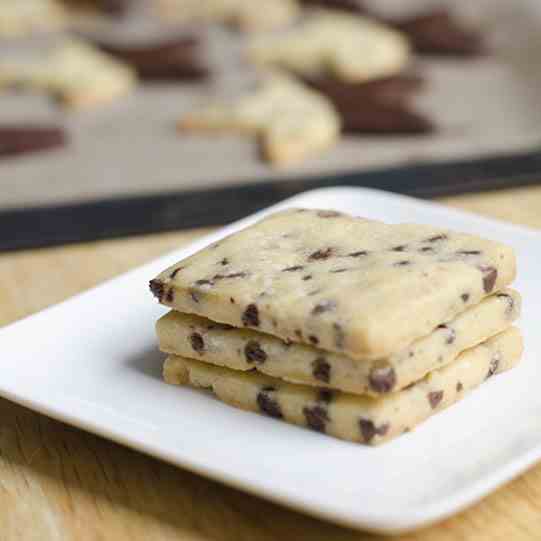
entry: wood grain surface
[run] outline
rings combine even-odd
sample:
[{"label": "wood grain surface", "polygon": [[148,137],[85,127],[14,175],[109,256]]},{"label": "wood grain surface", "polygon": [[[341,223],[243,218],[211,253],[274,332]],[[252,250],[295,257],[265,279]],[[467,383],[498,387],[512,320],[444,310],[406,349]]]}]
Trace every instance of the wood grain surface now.
[{"label": "wood grain surface", "polygon": [[[155,540],[210,541],[323,540],[342,541],[379,539],[372,535],[348,530],[313,519],[200,477],[50,419],[0,399],[0,541],[40,541],[89,540],[142,541]],[[68,297],[198,237],[204,231],[192,231],[0,255],[0,326],[9,323]],[[406,541],[541,540],[541,469],[539,465],[466,511],[433,527],[396,538]],[[522,189],[449,198],[441,201],[451,206],[541,229],[541,187]]]}]

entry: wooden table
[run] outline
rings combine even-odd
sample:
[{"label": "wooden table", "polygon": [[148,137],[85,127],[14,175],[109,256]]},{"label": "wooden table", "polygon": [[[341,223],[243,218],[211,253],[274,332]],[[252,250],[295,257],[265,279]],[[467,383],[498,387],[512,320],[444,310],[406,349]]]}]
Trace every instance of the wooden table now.
[{"label": "wooden table", "polygon": [[[48,541],[81,540],[150,541],[159,540],[207,541],[280,540],[341,541],[374,539],[378,536],[349,531],[302,515],[163,463],[100,438],[65,425],[0,399],[0,540]],[[6,324],[57,302],[194,239],[204,231],[192,231],[0,255],[0,325]],[[465,512],[428,529],[400,537],[404,540],[442,541],[469,540],[541,540],[541,469],[539,465]],[[515,190],[455,197],[442,200],[448,205],[541,229],[541,186]]]}]

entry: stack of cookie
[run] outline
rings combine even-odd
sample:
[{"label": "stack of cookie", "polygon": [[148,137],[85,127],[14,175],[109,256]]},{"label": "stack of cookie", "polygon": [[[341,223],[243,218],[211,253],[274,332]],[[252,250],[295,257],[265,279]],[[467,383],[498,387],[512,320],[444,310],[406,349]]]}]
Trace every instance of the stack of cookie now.
[{"label": "stack of cookie", "polygon": [[497,242],[422,225],[390,225],[325,210],[295,209],[277,213],[204,249],[161,273],[149,284],[154,295],[172,310],[156,324],[160,347],[168,356],[163,370],[166,382],[209,388],[224,402],[249,410],[253,410],[347,440],[369,444],[379,444],[409,430],[433,414],[450,405],[491,376],[514,366],[520,358],[523,343],[519,331],[511,325],[520,313],[520,295],[507,287],[515,278],[515,257],[512,249]]}]

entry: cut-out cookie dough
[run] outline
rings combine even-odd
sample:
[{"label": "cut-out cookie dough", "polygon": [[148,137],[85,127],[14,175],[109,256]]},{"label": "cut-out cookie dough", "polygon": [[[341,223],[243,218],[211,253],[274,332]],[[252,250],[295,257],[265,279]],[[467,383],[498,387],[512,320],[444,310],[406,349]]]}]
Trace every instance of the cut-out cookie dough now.
[{"label": "cut-out cookie dough", "polygon": [[371,19],[337,12],[317,11],[298,26],[280,33],[255,37],[249,47],[249,56],[256,64],[280,66],[304,76],[327,75],[350,82],[367,81],[393,75],[403,70],[409,62],[410,52],[407,39],[400,33]]},{"label": "cut-out cookie dough", "polygon": [[240,96],[229,103],[212,103],[185,115],[178,123],[178,131],[224,132],[243,133],[260,137],[263,153],[270,162],[276,165],[283,165],[299,161],[314,153],[329,148],[337,141],[340,131],[340,122],[338,116],[329,100],[302,84],[284,75],[275,73],[263,78],[254,91]]},{"label": "cut-out cookie dough", "polygon": [[168,21],[187,23],[193,22],[222,23],[230,24],[243,30],[249,31],[273,29],[287,25],[295,19],[300,11],[296,0],[168,0],[158,0],[158,9],[162,17]]},{"label": "cut-out cookie dough", "polygon": [[24,59],[0,59],[0,87],[19,87],[30,91],[47,93],[56,98],[64,105],[71,108],[81,108],[111,101],[130,92],[135,85],[136,78],[133,70],[128,66],[84,43],[74,40],[67,40],[44,52],[37,51]]},{"label": "cut-out cookie dough", "polygon": [[38,31],[52,31],[62,29],[66,23],[66,14],[61,3],[56,0],[0,0],[0,37],[16,37],[32,33]]}]

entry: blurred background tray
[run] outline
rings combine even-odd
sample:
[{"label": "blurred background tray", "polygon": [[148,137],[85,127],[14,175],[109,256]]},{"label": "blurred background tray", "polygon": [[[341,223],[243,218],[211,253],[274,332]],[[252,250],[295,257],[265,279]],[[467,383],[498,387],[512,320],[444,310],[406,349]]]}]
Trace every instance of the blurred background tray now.
[{"label": "blurred background tray", "polygon": [[[299,165],[276,171],[259,159],[256,141],[236,136],[210,137],[175,133],[175,124],[180,116],[207,95],[215,93],[234,68],[234,54],[243,38],[222,27],[209,31],[210,57],[217,71],[213,83],[142,83],[133,95],[93,110],[74,113],[63,111],[44,97],[12,94],[0,94],[0,118],[2,122],[53,122],[66,126],[71,139],[69,147],[56,151],[0,161],[0,250],[12,249],[227,222],[308,188],[341,184],[376,187],[425,197],[541,181],[541,4],[534,0],[507,1],[483,0],[473,3],[460,0],[446,2],[464,17],[478,22],[492,53],[474,59],[420,58],[415,62],[428,81],[425,90],[421,92],[414,106],[434,121],[439,130],[428,136],[346,136],[335,148]],[[407,12],[436,2],[400,2],[388,0],[376,4],[390,13]]]}]

